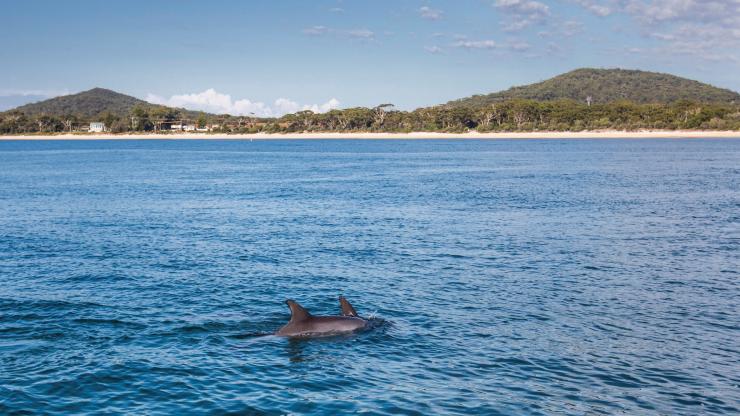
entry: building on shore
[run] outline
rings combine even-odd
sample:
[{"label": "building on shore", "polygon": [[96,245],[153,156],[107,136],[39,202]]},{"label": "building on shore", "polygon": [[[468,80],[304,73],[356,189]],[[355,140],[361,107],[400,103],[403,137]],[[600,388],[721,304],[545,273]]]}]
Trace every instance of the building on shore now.
[{"label": "building on shore", "polygon": [[88,132],[103,132],[107,131],[105,123],[101,122],[91,122],[89,128]]},{"label": "building on shore", "polygon": [[183,131],[189,132],[196,131],[197,128],[195,124],[186,124],[183,122],[177,122],[170,125],[170,130]]}]

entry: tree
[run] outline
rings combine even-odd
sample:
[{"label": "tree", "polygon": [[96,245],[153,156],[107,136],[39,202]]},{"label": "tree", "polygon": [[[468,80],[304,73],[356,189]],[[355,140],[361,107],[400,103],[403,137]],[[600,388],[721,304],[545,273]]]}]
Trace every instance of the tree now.
[{"label": "tree", "polygon": [[386,108],[393,108],[395,105],[388,103],[379,105],[373,109],[374,118],[375,124],[379,127],[383,125],[385,120],[386,114]]},{"label": "tree", "polygon": [[114,123],[114,122],[118,120],[118,117],[108,111],[105,112],[100,115],[100,120],[105,124],[106,128],[110,128]]},{"label": "tree", "polygon": [[61,120],[63,124],[66,131],[70,132],[74,131],[73,130],[74,125],[78,123],[79,121],[78,117],[74,115],[70,114],[67,114],[63,116]]},{"label": "tree", "polygon": [[137,105],[132,108],[129,116],[130,122],[130,130],[135,131],[147,130],[147,126],[151,124],[149,120],[149,114],[146,108],[140,105]]},{"label": "tree", "polygon": [[308,131],[312,127],[313,123],[313,119],[314,113],[310,110],[303,110],[305,111],[300,111],[296,113],[297,118],[302,127],[303,131]]},{"label": "tree", "polygon": [[207,118],[205,114],[206,113],[201,112],[198,117],[197,122],[198,129],[199,128],[205,128],[207,123]]}]

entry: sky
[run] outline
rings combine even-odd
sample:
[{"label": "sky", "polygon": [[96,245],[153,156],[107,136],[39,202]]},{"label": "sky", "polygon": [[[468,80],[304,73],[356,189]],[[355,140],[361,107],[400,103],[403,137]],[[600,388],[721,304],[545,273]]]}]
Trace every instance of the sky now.
[{"label": "sky", "polygon": [[407,110],[535,82],[581,67],[638,69],[671,73],[740,92],[740,0],[375,0],[208,0],[128,0],[124,1],[74,0],[2,0],[0,11],[0,110],[47,98],[102,87],[161,104],[222,113],[274,116],[305,109],[316,111],[390,103]]}]

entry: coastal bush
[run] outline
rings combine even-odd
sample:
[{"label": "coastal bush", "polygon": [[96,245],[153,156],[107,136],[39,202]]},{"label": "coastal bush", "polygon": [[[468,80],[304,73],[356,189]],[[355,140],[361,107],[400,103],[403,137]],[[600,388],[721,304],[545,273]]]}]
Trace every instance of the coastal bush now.
[{"label": "coastal bush", "polygon": [[[243,117],[200,115],[198,125],[213,126],[212,132],[226,134],[239,133],[354,132],[411,132],[418,131],[459,133],[474,130],[481,132],[512,131],[575,131],[601,129],[633,130],[644,129],[708,129],[713,130],[740,129],[740,104],[710,104],[681,100],[671,104],[638,104],[628,101],[590,105],[569,100],[543,102],[519,99],[478,107],[447,108],[442,106],[417,109],[413,111],[398,111],[384,107],[335,110],[322,114],[305,111],[276,118],[263,119]],[[112,112],[93,117],[76,114],[58,116],[26,114],[17,110],[0,113],[0,134],[52,133],[79,130],[93,121],[102,121],[115,132],[160,130],[181,115],[165,108],[153,110],[135,106],[127,117],[120,117]]]}]

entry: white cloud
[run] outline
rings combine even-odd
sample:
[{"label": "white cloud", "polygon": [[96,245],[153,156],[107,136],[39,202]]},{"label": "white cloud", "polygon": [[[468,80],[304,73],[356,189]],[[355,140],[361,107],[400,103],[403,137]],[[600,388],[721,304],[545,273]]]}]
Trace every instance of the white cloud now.
[{"label": "white cloud", "polygon": [[[650,1],[634,0],[626,0],[622,2],[624,10],[638,18],[647,22],[654,22],[679,19],[685,16],[689,10],[694,9],[697,4],[691,0],[654,0]],[[695,14],[694,18],[700,17]]]},{"label": "white cloud", "polygon": [[546,4],[533,0],[496,0],[494,6],[498,9],[511,16],[511,20],[503,22],[504,30],[512,32],[520,31],[534,23],[544,22],[546,18],[550,16],[550,8]]},{"label": "white cloud", "polygon": [[283,114],[294,113],[300,111],[302,107],[298,103],[288,99],[284,98],[278,98],[274,104],[275,112]]},{"label": "white cloud", "polygon": [[468,49],[492,49],[496,48],[497,44],[494,40],[459,40],[453,44],[454,47]]},{"label": "white cloud", "polygon": [[339,107],[340,103],[337,99],[333,98],[328,101],[328,102],[321,104],[301,105],[294,101],[284,98],[278,98],[275,102],[273,107],[274,113],[280,115],[309,110],[315,113],[324,113]]},{"label": "white cloud", "polygon": [[498,8],[512,14],[516,14],[533,18],[541,18],[550,15],[549,5],[533,0],[496,0],[495,5]]},{"label": "white cloud", "polygon": [[[736,27],[740,18],[740,0],[570,0],[597,15],[604,16],[620,12],[628,15],[637,21],[646,25],[680,21],[697,24],[709,24]],[[518,0],[504,0],[508,1],[520,1]]]},{"label": "white cloud", "polygon": [[572,20],[564,22],[560,25],[560,33],[566,37],[570,37],[576,35],[584,30],[584,26],[582,23],[575,21]]},{"label": "white cloud", "polygon": [[[596,0],[573,0],[578,4],[585,8],[590,12],[598,16],[603,17],[607,16],[613,13],[613,7],[610,6],[602,1]],[[609,2],[613,4],[613,1]]]},{"label": "white cloud", "polygon": [[431,45],[433,46],[425,46],[424,49],[426,51],[433,54],[439,54],[443,52],[443,49],[436,45]]},{"label": "white cloud", "polygon": [[503,26],[504,31],[509,32],[518,32],[535,23],[543,23],[550,15],[550,6],[535,0],[496,0],[494,6],[498,9],[509,15],[509,19],[505,21],[501,22]]},{"label": "white cloud", "polygon": [[422,6],[424,7],[419,8],[419,14],[423,19],[432,20],[441,20],[443,13],[441,10],[435,9],[426,6]]},{"label": "white cloud", "polygon": [[[632,20],[637,33],[654,40],[659,45],[649,48],[621,48],[628,53],[649,53],[653,56],[675,57],[679,55],[692,56],[711,61],[724,60],[732,62],[740,62],[740,0],[569,0],[596,15],[601,17],[620,14]],[[572,30],[566,28],[560,33],[567,36]]]},{"label": "white cloud", "polygon": [[310,36],[319,36],[332,35],[340,37],[371,41],[375,39],[375,33],[372,31],[364,28],[348,30],[339,30],[324,26],[318,25],[303,29],[303,34]]},{"label": "white cloud", "polygon": [[730,25],[736,25],[740,19],[740,1],[736,0],[616,0],[621,9],[635,18],[646,23],[677,21],[682,21],[694,23],[705,23],[718,24],[723,26]]},{"label": "white cloud", "polygon": [[344,9],[339,7],[334,7],[329,9],[329,12],[336,13],[343,13],[344,11]]},{"label": "white cloud", "polygon": [[233,100],[230,95],[220,93],[213,89],[208,89],[200,93],[174,95],[169,98],[165,98],[151,93],[147,95],[146,101],[156,104],[214,113],[219,114],[246,115],[253,114],[262,117],[278,117],[288,113],[304,110],[310,110],[317,113],[322,113],[339,107],[340,103],[335,97],[322,104],[311,104],[301,105],[294,101],[284,98],[279,98],[271,105],[260,102],[253,102],[247,99]]},{"label": "white cloud", "polygon": [[522,30],[531,25],[533,21],[529,19],[517,19],[508,22],[503,25],[503,30],[507,32],[517,32]]},{"label": "white cloud", "polygon": [[469,50],[481,50],[492,51],[497,54],[502,55],[506,55],[511,53],[520,54],[518,56],[531,57],[531,51],[536,48],[526,40],[518,37],[511,37],[502,41],[498,41],[490,39],[477,39],[459,38],[450,44],[451,47]]},{"label": "white cloud", "polygon": [[375,36],[374,32],[371,31],[367,29],[354,29],[356,30],[351,30],[347,32],[348,35],[353,38],[363,39],[368,40],[372,40]]},{"label": "white cloud", "polygon": [[324,26],[312,26],[314,27],[307,28],[303,30],[303,34],[314,36],[318,36],[323,35],[329,33],[330,29]]},{"label": "white cloud", "polygon": [[657,32],[653,33],[651,33],[650,36],[656,39],[662,40],[665,41],[671,41],[676,39],[676,36],[672,34],[668,34]]},{"label": "white cloud", "polygon": [[670,56],[681,55],[692,55],[709,61],[726,60],[736,62],[740,59],[740,0],[612,0],[614,9],[631,17],[641,29],[644,34],[663,44],[653,49],[653,53]]}]

